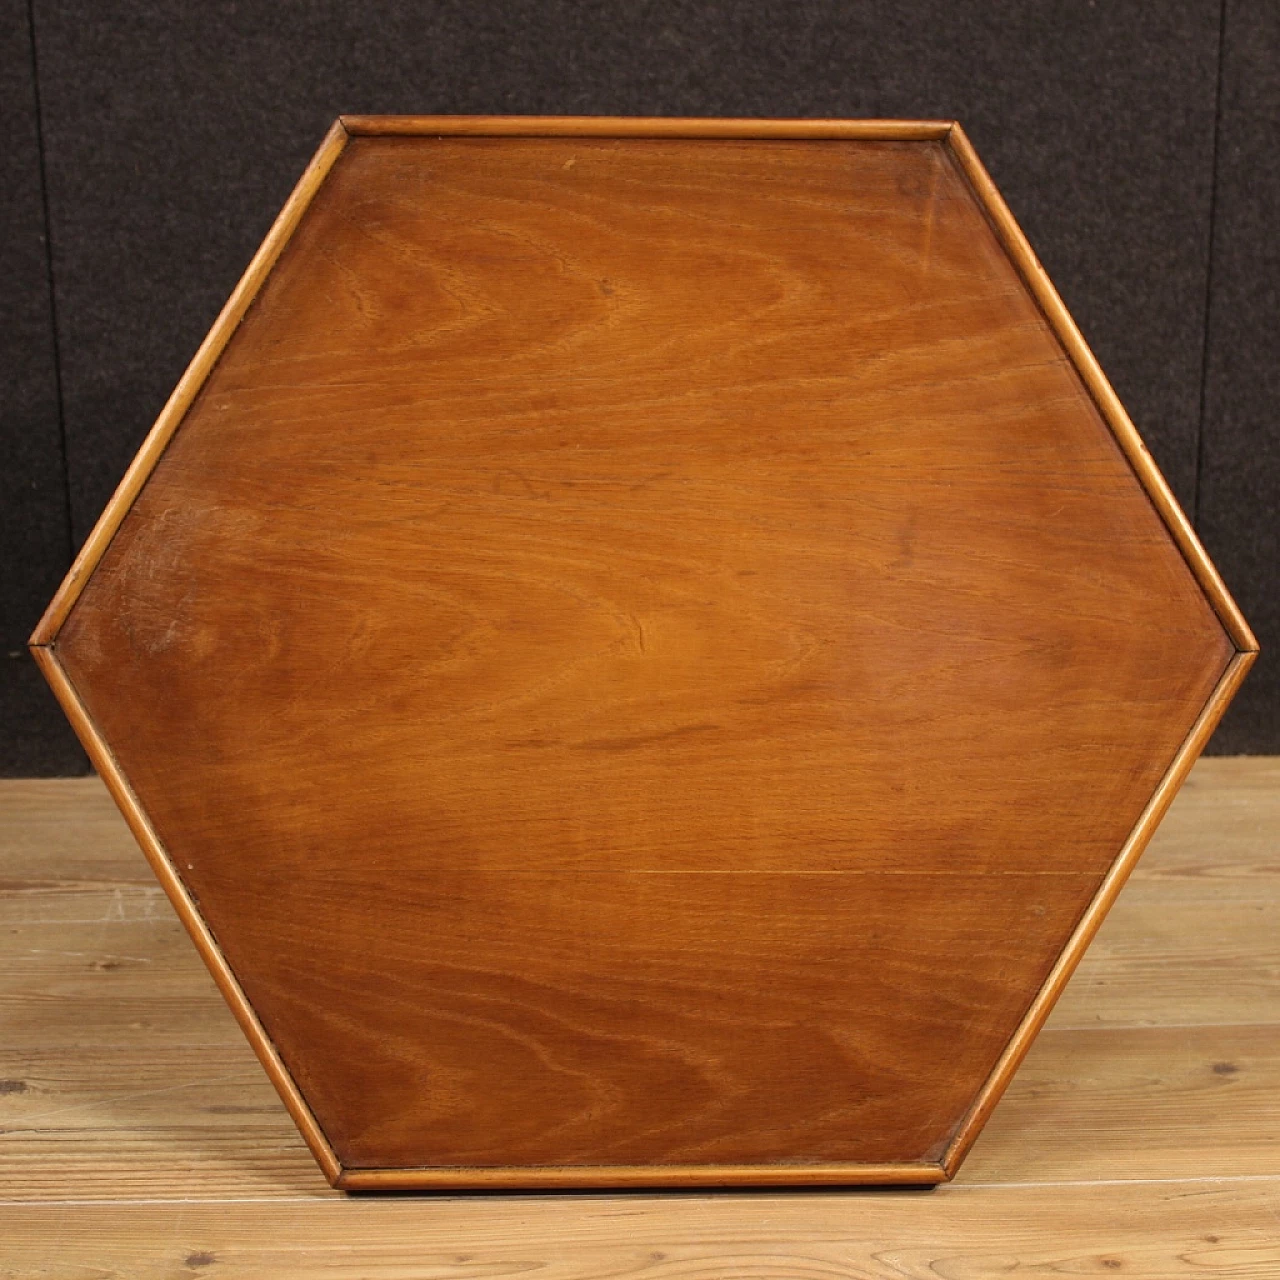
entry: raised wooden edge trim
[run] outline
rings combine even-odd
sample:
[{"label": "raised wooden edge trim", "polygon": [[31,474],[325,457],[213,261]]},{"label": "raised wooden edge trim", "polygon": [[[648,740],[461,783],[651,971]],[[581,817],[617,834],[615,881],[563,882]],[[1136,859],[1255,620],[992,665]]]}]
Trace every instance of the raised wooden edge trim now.
[{"label": "raised wooden edge trim", "polygon": [[1258,643],[1080,331],[958,121],[948,131],[947,142],[1009,256],[1032,293],[1168,529],[1238,651],[1257,651]]},{"label": "raised wooden edge trim", "polygon": [[349,134],[356,136],[475,136],[534,137],[557,136],[607,137],[786,139],[942,140],[947,137],[953,122],[936,120],[712,118],[684,117],[532,116],[419,116],[343,115],[339,120]]},{"label": "raised wooden edge trim", "polygon": [[1091,901],[1045,981],[943,1155],[942,1164],[947,1179],[953,1176],[1004,1092],[1106,916],[1171,803],[1257,655],[1257,650],[1246,650],[1233,655],[1192,728]]},{"label": "raised wooden edge trim", "polygon": [[50,646],[35,646],[33,654],[91,760],[107,786],[177,914],[288,1111],[327,1178],[334,1184],[342,1172],[338,1159],[231,970],[223,954],[104,740],[100,735],[78,693]]},{"label": "raised wooden edge trim", "polygon": [[948,1179],[954,1175],[1030,1047],[1185,778],[1259,653],[1256,639],[1061,298],[958,121],[948,131],[947,144],[1005,250],[1076,369],[1090,395],[1237,651],[1227,666],[1201,712],[1021,1022],[946,1149],[942,1163]]},{"label": "raised wooden edge trim", "polygon": [[[1256,640],[1051,282],[958,123],[950,121],[705,119],[701,118],[345,116],[335,121],[169,399],[30,638],[33,656],[130,827],[165,892],[328,1181],[345,1190],[481,1189],[710,1186],[932,1185],[952,1177],[1012,1077],[1182,782],[1258,653]],[[949,1145],[941,1163],[794,1165],[735,1165],[344,1169],[268,1036],[54,651],[55,637],[154,467],[350,136],[421,136],[426,135],[943,140],[949,145],[1015,266],[1034,295],[1238,650],[1048,977]]]},{"label": "raised wooden edge trim", "polygon": [[311,200],[349,139],[340,122],[336,122],[327,134],[161,412],[37,626],[29,643],[33,646],[50,645],[137,496],[296,227]]},{"label": "raised wooden edge trim", "polygon": [[342,1171],[333,1184],[346,1191],[405,1190],[559,1189],[763,1186],[933,1186],[947,1178],[938,1163],[905,1163],[901,1164],[751,1165],[555,1166],[513,1167],[349,1168]]},{"label": "raised wooden edge trim", "polygon": [[953,1177],[1029,1049],[1184,780],[1258,654],[1257,641],[1049,277],[958,122],[948,132],[947,143],[1006,252],[1055,333],[1097,407],[1237,651],[1228,664],[1200,714],[1019,1025],[945,1151],[942,1163],[947,1178]]}]

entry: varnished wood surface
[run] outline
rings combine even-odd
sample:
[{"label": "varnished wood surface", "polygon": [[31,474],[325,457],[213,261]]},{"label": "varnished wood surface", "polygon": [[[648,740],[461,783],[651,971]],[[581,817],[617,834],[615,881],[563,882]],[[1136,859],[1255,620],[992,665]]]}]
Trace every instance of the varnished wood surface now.
[{"label": "varnished wood surface", "polygon": [[[1272,1277],[1280,1262],[1280,932],[1264,923],[1280,910],[1280,760],[1201,760],[1066,995],[955,1182],[930,1192],[787,1193],[355,1199],[328,1190],[97,780],[0,782],[0,789],[0,1204],[0,1274],[12,1279],[172,1280],[173,1276],[404,1278],[531,1274],[568,1278],[730,1276],[976,1280],[1018,1274]],[[1140,978],[1128,966],[1134,956],[1148,957]]]},{"label": "varnished wood surface", "polygon": [[312,199],[139,495],[56,638],[56,657],[278,1056],[344,1167],[937,1165],[1236,652],[1166,527],[943,141],[357,137],[316,165]]}]

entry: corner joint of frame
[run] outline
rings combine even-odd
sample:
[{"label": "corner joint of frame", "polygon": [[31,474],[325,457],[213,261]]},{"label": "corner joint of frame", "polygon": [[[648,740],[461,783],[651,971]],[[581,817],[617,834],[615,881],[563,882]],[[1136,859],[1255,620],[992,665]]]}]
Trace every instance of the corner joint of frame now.
[{"label": "corner joint of frame", "polygon": [[61,620],[53,616],[50,609],[40,620],[26,642],[26,647],[33,652],[37,650],[52,652],[61,626]]},{"label": "corner joint of frame", "polygon": [[959,119],[953,118],[946,122],[946,131],[943,137],[944,144],[958,155],[970,153],[972,150],[972,146],[964,129]]},{"label": "corner joint of frame", "polygon": [[957,1134],[948,1144],[937,1164],[941,1177],[940,1181],[947,1182],[952,1180],[963,1162],[967,1149],[961,1134]]}]

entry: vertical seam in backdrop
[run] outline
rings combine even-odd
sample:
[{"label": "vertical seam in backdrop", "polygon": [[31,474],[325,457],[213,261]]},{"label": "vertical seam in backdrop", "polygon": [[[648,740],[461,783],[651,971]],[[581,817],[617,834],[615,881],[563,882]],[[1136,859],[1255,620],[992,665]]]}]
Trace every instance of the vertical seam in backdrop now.
[{"label": "vertical seam in backdrop", "polygon": [[34,105],[34,119],[38,152],[41,210],[43,219],[46,281],[48,293],[59,445],[62,469],[66,540],[63,572],[70,565],[76,550],[74,532],[67,435],[63,392],[62,363],[53,259],[53,235],[50,211],[40,75],[37,47],[34,0],[27,0],[27,17],[30,48]]},{"label": "vertical seam in backdrop", "polygon": [[1228,0],[1220,0],[1214,116],[1211,151],[1207,246],[1200,393],[1192,519],[1193,526],[1199,531],[1202,500],[1208,409],[1208,387],[1210,372],[1213,295],[1213,267],[1216,250],[1216,231],[1219,172],[1219,153],[1221,133]]}]

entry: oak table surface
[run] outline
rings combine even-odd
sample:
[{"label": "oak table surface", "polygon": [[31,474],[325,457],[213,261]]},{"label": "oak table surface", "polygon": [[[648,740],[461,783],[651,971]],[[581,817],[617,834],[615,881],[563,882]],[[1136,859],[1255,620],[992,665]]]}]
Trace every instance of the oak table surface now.
[{"label": "oak table surface", "polygon": [[1235,656],[1236,648],[943,140],[354,137],[346,144],[57,634],[57,660],[343,1169],[650,1167],[912,1167],[932,1177]]},{"label": "oak table surface", "polygon": [[1011,1275],[1211,1276],[1269,1280],[1280,1273],[1280,759],[1201,760],[957,1180],[934,1191],[351,1197],[329,1190],[97,780],[0,781],[0,1171],[0,1274],[8,1280],[170,1280],[179,1277],[429,1280],[538,1275],[560,1280],[744,1276],[772,1280],[970,1280]]}]

